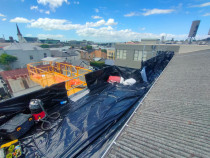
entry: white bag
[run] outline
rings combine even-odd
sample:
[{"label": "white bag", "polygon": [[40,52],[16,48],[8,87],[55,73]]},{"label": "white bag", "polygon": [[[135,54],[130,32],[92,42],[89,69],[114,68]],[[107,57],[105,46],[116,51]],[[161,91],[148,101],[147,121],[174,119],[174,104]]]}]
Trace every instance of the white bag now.
[{"label": "white bag", "polygon": [[136,80],[132,78],[128,79],[123,82],[123,85],[130,85],[130,86],[136,83]]}]

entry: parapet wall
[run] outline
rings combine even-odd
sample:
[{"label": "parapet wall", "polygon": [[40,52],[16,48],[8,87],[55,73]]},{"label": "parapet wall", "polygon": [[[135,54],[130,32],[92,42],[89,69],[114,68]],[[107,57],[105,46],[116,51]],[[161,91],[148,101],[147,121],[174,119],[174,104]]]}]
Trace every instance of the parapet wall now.
[{"label": "parapet wall", "polygon": [[210,50],[210,46],[208,45],[180,45],[179,51],[180,55],[182,53],[186,53],[198,51],[205,50]]}]

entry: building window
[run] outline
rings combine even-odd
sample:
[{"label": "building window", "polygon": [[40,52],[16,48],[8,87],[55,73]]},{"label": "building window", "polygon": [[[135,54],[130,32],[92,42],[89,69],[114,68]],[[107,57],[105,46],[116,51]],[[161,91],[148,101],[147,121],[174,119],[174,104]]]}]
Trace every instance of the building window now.
[{"label": "building window", "polygon": [[127,55],[127,50],[117,50],[117,59],[126,59]]},{"label": "building window", "polygon": [[142,51],[136,50],[134,52],[134,61],[141,61],[142,59]]},{"label": "building window", "polygon": [[143,51],[143,59],[142,57],[143,61],[147,61],[145,60],[149,59],[148,56],[149,52],[147,51]]},{"label": "building window", "polygon": [[44,58],[48,57],[47,56],[47,53],[44,53]]},{"label": "building window", "polygon": [[33,60],[33,56],[31,54],[30,56],[30,60]]}]

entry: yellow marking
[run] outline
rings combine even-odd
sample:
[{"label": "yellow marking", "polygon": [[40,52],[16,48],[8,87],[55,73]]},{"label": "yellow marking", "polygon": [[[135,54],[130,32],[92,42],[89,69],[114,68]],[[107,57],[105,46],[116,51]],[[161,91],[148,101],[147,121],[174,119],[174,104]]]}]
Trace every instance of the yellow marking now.
[{"label": "yellow marking", "polygon": [[18,126],[17,131],[20,131],[21,129],[21,127],[19,127]]},{"label": "yellow marking", "polygon": [[1,144],[1,148],[3,148],[11,146],[13,144],[17,143],[18,141],[18,139],[15,140],[7,143],[6,143],[2,145]]}]

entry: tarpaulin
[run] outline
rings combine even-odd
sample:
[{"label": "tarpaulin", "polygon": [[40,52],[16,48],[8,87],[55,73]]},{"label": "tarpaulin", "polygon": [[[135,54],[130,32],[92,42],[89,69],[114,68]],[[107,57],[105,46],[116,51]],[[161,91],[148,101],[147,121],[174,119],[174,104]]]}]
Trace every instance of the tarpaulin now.
[{"label": "tarpaulin", "polygon": [[45,104],[46,105],[51,105],[44,107],[47,109],[56,105],[59,103],[59,100],[68,100],[67,95],[66,89],[65,87],[65,83],[61,83],[39,90],[33,92],[20,96],[6,100],[7,101],[0,102],[0,125],[7,120],[16,114],[21,112],[25,113],[29,113],[29,108],[28,110],[29,103],[31,99],[41,99]]},{"label": "tarpaulin", "polygon": [[[59,111],[61,115],[61,118],[55,121],[51,120],[53,125],[52,129],[48,131],[42,131],[38,124],[22,138],[20,140],[22,146],[26,157],[47,157],[51,158],[62,157],[100,157],[107,147],[113,137],[116,133],[123,125],[134,110],[138,103],[148,90],[157,76],[152,74],[159,74],[162,70],[161,63],[167,60],[167,55],[164,55],[162,62],[156,62],[161,67],[159,72],[158,66],[150,66],[154,63],[147,63],[147,71],[151,73],[147,73],[150,82],[145,84],[142,80],[140,70],[133,69],[114,66],[109,67],[90,73],[86,75],[86,81],[90,92],[80,99],[75,102],[71,101],[67,104],[54,106],[49,112]],[[107,80],[110,76],[120,76],[125,79],[134,78],[137,82],[131,86],[125,86],[119,83],[108,83]],[[52,102],[45,102],[45,107],[50,107]],[[159,58],[155,59],[159,61]]]},{"label": "tarpaulin", "polygon": [[158,55],[144,62],[143,61],[142,67],[146,67],[146,72],[148,81],[151,83],[155,80],[154,79],[158,77],[168,63],[170,61],[174,54],[174,52],[159,52]]}]

